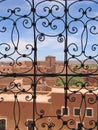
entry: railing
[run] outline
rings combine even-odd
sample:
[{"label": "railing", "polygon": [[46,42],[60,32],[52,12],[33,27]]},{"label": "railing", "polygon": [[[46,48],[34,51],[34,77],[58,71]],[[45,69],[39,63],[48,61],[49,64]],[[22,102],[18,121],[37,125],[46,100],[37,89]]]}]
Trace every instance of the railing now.
[{"label": "railing", "polygon": [[[15,130],[22,130],[24,129],[33,130],[83,130],[81,129],[90,130],[98,130],[98,1],[96,0],[18,0],[0,0],[0,100],[0,118],[3,118],[0,122],[0,129]],[[47,55],[48,56],[44,62],[42,61]],[[64,87],[57,88],[60,84]],[[48,55],[52,55],[50,57]],[[7,125],[6,127],[3,125]]]}]

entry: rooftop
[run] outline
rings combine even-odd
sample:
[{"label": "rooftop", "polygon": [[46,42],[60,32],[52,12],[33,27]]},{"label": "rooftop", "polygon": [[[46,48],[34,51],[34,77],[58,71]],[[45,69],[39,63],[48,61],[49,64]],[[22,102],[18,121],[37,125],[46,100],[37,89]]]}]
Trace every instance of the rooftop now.
[{"label": "rooftop", "polygon": [[[58,94],[56,93],[60,94],[64,94],[64,89],[62,88],[53,88],[51,89],[53,90],[48,93],[37,94],[36,102],[39,103],[49,103],[49,98],[50,100],[53,93],[54,93]],[[24,93],[20,93],[22,94],[18,94],[17,99],[18,100],[20,101],[18,102],[32,102],[32,94]],[[70,91],[68,91],[69,93],[78,92],[76,94],[82,93],[86,93],[89,94],[93,92],[93,93],[98,94],[98,89],[93,90],[95,89],[90,90],[92,89],[88,90],[84,89],[78,90],[80,89],[70,89]],[[11,102],[9,101],[15,101],[15,95],[13,94],[9,94],[5,93],[7,94],[1,94],[0,99],[3,100],[3,98],[5,102],[7,101]]]}]

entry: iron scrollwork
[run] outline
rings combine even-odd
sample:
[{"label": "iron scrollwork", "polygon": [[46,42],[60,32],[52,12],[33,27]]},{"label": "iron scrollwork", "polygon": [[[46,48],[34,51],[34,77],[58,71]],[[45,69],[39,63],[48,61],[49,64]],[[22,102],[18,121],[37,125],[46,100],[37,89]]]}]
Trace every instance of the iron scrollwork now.
[{"label": "iron scrollwork", "polygon": [[[98,129],[98,118],[97,120],[98,112],[98,39],[98,0],[19,0],[21,1],[13,0],[0,0],[0,11],[1,9],[0,18],[0,76],[0,104],[8,100],[8,99],[4,96],[8,94],[9,98],[13,101],[13,110],[14,130],[18,130],[21,129],[22,121],[22,116],[25,109],[23,103],[29,104],[32,113],[31,117],[27,111],[26,112],[31,119],[32,120],[24,121],[23,119],[25,128],[28,127],[28,129],[37,130],[61,130],[65,129],[72,130],[77,130],[81,129],[90,130]],[[42,99],[39,97],[40,93],[40,88],[41,90],[45,89],[46,91],[41,94],[47,93],[47,100],[49,105],[52,104],[54,99],[51,98],[52,92],[51,93],[52,87],[50,87],[45,83],[50,79],[54,84],[54,86],[62,84],[63,88],[63,104],[64,108],[57,104],[51,108],[51,112],[46,111],[45,108],[39,108],[39,104],[38,102]],[[55,43],[48,43],[53,51],[53,53],[57,58],[59,52],[55,53],[55,49],[54,48],[60,45],[59,51],[63,51],[60,59],[62,63],[58,62],[59,69],[57,70],[56,62],[52,63],[52,61],[44,65],[42,61],[44,67],[41,66],[39,61],[38,61],[41,54],[40,52],[40,48],[46,45],[49,40]],[[79,113],[75,113],[75,109],[79,109]],[[56,94],[59,101],[60,96]],[[48,46],[45,47],[48,53]],[[28,104],[26,107],[28,108]],[[42,52],[43,55],[43,49]]]}]

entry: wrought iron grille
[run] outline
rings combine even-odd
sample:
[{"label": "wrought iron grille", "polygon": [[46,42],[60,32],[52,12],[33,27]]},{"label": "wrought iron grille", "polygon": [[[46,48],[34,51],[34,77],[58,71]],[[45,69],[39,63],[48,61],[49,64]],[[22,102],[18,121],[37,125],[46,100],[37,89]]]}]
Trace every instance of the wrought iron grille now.
[{"label": "wrought iron grille", "polygon": [[[98,130],[98,0],[0,0],[0,118],[5,119],[0,124],[0,129],[15,130],[73,130]],[[40,61],[46,57],[46,61]],[[50,57],[47,55],[51,55]]]}]

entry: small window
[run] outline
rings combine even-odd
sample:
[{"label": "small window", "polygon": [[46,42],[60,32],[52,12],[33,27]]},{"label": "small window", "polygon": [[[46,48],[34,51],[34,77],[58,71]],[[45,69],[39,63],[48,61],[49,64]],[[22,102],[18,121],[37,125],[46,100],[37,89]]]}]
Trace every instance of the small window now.
[{"label": "small window", "polygon": [[76,126],[77,130],[84,130],[84,122],[80,123],[82,122],[76,122]]},{"label": "small window", "polygon": [[[28,122],[28,130],[33,130],[33,125],[34,126],[32,119],[29,119]],[[36,130],[36,128],[34,128],[34,130]]]},{"label": "small window", "polygon": [[62,114],[65,115],[69,115],[69,109],[67,108],[62,107]]},{"label": "small window", "polygon": [[80,114],[80,109],[79,108],[75,108],[74,110],[74,114],[75,116],[79,116]]},{"label": "small window", "polygon": [[90,109],[86,109],[86,116],[93,116],[92,109],[88,108]]},{"label": "small window", "polygon": [[4,119],[0,119],[0,130],[6,130],[6,120]]},{"label": "small window", "polygon": [[33,121],[32,120],[28,120],[28,130],[32,130]]}]

